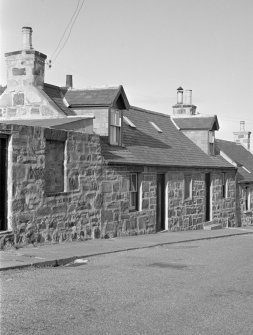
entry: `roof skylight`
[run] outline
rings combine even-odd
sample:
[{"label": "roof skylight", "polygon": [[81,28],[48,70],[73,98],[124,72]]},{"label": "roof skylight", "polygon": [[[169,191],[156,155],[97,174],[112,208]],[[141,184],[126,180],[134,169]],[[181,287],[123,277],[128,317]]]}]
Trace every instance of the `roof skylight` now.
[{"label": "roof skylight", "polygon": [[159,132],[161,133],[164,132],[160,129],[161,128],[154,123],[155,122],[150,121],[149,120],[150,124]]},{"label": "roof skylight", "polygon": [[124,121],[131,127],[134,128],[136,128],[135,124],[131,121],[125,116],[123,116]]}]

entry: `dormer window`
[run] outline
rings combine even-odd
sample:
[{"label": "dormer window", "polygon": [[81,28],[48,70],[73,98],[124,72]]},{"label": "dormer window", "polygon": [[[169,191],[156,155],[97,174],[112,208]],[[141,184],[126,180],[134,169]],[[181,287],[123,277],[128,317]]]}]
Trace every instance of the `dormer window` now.
[{"label": "dormer window", "polygon": [[110,122],[109,139],[110,144],[115,145],[121,145],[121,111],[112,109],[110,112]]}]

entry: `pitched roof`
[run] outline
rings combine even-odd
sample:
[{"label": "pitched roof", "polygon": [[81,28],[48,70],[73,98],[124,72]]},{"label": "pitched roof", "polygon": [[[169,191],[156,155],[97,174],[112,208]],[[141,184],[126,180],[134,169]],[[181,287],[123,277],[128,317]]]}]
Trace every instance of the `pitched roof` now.
[{"label": "pitched roof", "polygon": [[[132,127],[125,121],[123,121],[123,144],[125,147],[110,146],[106,137],[102,142],[102,153],[105,159],[111,164],[135,164],[153,166],[194,167],[227,168],[235,168],[220,156],[208,156],[182,133],[178,131],[168,115],[153,112],[135,107],[132,107],[128,110],[124,110],[124,114],[137,128]],[[161,130],[161,132],[154,128],[151,122],[155,123]]]},{"label": "pitched roof", "polygon": [[70,89],[65,92],[65,97],[68,102],[71,106],[77,105],[88,106],[105,106],[107,107],[112,106],[120,95],[122,96],[125,105],[125,109],[129,107],[129,104],[123,88],[121,85],[117,87],[105,88],[80,89]]},{"label": "pitched roof", "polygon": [[218,120],[216,115],[212,116],[204,117],[206,116],[200,116],[196,115],[198,116],[182,117],[173,117],[173,119],[177,126],[182,130],[218,130],[219,128]]},{"label": "pitched roof", "polygon": [[230,141],[229,141],[217,139],[214,141],[216,142],[216,146],[218,150],[223,152],[233,161],[237,164],[238,168],[238,177],[239,181],[244,182],[253,182],[253,154],[242,145],[241,144]]},{"label": "pitched roof", "polygon": [[39,127],[52,128],[60,126],[63,126],[62,130],[64,127],[64,125],[71,124],[75,122],[79,122],[88,119],[94,119],[94,115],[88,114],[90,115],[86,114],[85,115],[79,116],[72,116],[57,118],[52,118],[32,119],[18,119],[0,120],[0,123],[13,124]]},{"label": "pitched roof", "polygon": [[66,115],[68,116],[70,115],[74,115],[73,111],[69,108],[68,109],[67,103],[68,102],[64,101],[64,89],[54,85],[48,84],[45,83],[42,92],[44,92],[44,93],[56,106],[58,108]]}]

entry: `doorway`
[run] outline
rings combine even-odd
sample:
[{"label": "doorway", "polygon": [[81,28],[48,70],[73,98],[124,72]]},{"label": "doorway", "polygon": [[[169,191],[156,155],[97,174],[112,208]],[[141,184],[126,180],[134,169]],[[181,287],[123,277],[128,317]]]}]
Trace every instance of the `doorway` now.
[{"label": "doorway", "polygon": [[160,231],[165,230],[165,175],[163,174],[158,174],[157,177],[157,206],[156,225],[156,231]]},{"label": "doorway", "polygon": [[205,206],[206,204],[205,220],[206,222],[210,221],[211,217],[210,213],[211,209],[210,203],[211,197],[210,199],[211,191],[211,182],[210,173],[206,173],[205,176],[205,188],[206,192],[205,196],[206,200]]},{"label": "doorway", "polygon": [[0,135],[0,229],[1,231],[6,230],[7,230],[7,141],[8,143],[7,135],[5,138],[4,135]]}]

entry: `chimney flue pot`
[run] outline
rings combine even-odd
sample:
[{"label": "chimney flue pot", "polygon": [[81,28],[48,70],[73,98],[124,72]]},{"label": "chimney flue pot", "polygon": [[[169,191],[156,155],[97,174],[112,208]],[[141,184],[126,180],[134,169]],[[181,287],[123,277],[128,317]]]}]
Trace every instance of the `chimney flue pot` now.
[{"label": "chimney flue pot", "polygon": [[22,27],[23,44],[23,50],[32,49],[33,49],[32,46],[32,28],[30,27]]},{"label": "chimney flue pot", "polygon": [[240,131],[245,131],[245,121],[240,121]]},{"label": "chimney flue pot", "polygon": [[66,87],[69,88],[73,88],[73,82],[72,75],[66,75]]}]

